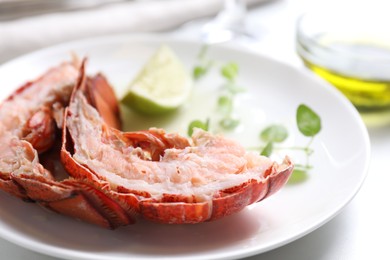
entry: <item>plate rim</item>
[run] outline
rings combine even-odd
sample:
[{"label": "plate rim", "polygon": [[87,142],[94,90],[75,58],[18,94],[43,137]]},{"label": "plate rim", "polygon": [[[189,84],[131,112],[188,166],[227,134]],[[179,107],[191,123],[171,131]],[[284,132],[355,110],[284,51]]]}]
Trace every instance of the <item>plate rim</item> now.
[{"label": "plate rim", "polygon": [[[293,71],[293,73],[302,75],[316,82],[328,91],[334,96],[347,108],[349,113],[354,117],[354,121],[359,125],[363,139],[362,141],[366,147],[364,155],[365,162],[359,185],[355,186],[354,192],[341,203],[338,209],[330,213],[320,221],[317,221],[315,225],[298,234],[291,235],[286,239],[265,248],[267,249],[260,248],[249,250],[245,249],[235,250],[235,255],[221,255],[213,257],[204,256],[208,258],[190,257],[185,259],[233,259],[236,257],[247,257],[263,253],[281,247],[305,236],[327,223],[340,213],[350,202],[356,196],[363,184],[367,176],[371,158],[371,148],[368,130],[356,109],[341,92],[323,80],[309,72],[307,69],[295,67],[288,63],[275,59],[270,56],[237,46],[229,44],[215,45],[217,48],[221,48],[227,51],[232,50],[237,52],[241,52],[253,55],[257,59],[261,59],[268,63],[273,63],[280,67]],[[201,42],[193,39],[165,33],[154,33],[124,34],[116,34],[104,35],[96,37],[90,37],[82,39],[65,42],[24,54],[8,61],[0,65],[0,72],[5,68],[13,65],[27,59],[31,59],[42,54],[59,51],[63,48],[71,45],[76,46],[82,44],[87,45],[93,42],[117,42],[121,40],[136,41],[161,42],[180,42],[199,45]],[[0,237],[14,244],[42,254],[57,257],[76,259],[101,259],[107,258],[97,258],[89,253],[85,253],[78,250],[77,251],[67,248],[60,248],[37,241],[30,240],[11,233],[6,236],[6,232],[2,229],[0,232]],[[125,259],[125,257],[120,257],[116,259]]]}]

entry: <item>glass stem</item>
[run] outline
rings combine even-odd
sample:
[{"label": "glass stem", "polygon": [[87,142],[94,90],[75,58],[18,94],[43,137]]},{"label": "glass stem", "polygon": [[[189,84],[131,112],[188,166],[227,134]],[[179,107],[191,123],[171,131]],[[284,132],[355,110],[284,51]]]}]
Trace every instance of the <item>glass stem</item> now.
[{"label": "glass stem", "polygon": [[220,14],[228,16],[231,19],[232,23],[231,27],[236,27],[236,29],[239,28],[244,25],[245,16],[247,11],[246,4],[245,0],[225,0],[224,3],[224,7]]},{"label": "glass stem", "polygon": [[224,8],[225,10],[230,9],[230,10],[237,9],[246,11],[246,4],[245,0],[225,0],[224,3]]},{"label": "glass stem", "polygon": [[239,36],[247,36],[249,35],[246,29],[246,12],[247,14],[246,1],[244,0],[224,0],[224,4],[222,9],[214,19],[210,22],[205,25],[202,30],[202,37],[204,41],[210,44],[213,43],[219,43],[229,41]]}]

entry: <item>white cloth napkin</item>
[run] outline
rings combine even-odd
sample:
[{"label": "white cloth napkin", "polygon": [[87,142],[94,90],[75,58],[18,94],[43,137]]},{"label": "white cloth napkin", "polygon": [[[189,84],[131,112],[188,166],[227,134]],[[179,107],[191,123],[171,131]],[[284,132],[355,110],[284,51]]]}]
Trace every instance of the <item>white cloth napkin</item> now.
[{"label": "white cloth napkin", "polygon": [[[95,36],[119,33],[146,32],[167,30],[178,26],[188,21],[199,18],[214,15],[220,10],[223,4],[223,0],[144,0],[142,1],[131,1],[102,6],[99,8],[69,12],[64,12],[54,13],[30,17],[14,20],[0,22],[0,64],[7,60],[30,51],[67,41]],[[248,5],[257,4],[268,0],[247,0]]]}]

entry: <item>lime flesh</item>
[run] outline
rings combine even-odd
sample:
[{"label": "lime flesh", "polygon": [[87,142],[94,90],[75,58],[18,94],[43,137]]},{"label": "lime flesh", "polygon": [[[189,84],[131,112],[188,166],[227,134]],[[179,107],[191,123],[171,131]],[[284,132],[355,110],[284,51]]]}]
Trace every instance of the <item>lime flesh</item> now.
[{"label": "lime flesh", "polygon": [[129,89],[121,100],[122,104],[135,110],[143,114],[150,115],[161,115],[171,112],[181,106],[187,99],[190,93],[192,86],[192,80],[188,72],[180,60],[172,50],[167,46],[163,45],[158,49],[138,74],[130,85]]}]

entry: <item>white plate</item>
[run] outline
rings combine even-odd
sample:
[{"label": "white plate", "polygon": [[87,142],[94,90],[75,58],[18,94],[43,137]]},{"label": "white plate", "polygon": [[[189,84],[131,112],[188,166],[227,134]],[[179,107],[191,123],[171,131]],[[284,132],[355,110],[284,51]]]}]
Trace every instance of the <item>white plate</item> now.
[{"label": "white plate", "polygon": [[[229,135],[251,146],[258,143],[258,132],[269,123],[282,123],[288,125],[291,134],[287,144],[305,145],[309,140],[298,134],[294,121],[296,108],[301,102],[309,105],[321,116],[323,128],[312,144],[315,151],[311,159],[314,168],[309,174],[309,179],[300,184],[287,186],[270,198],[248,208],[237,214],[218,221],[193,225],[163,225],[141,221],[134,225],[114,230],[106,230],[46,211],[34,204],[26,203],[0,192],[0,236],[21,246],[52,256],[73,259],[158,259],[162,258],[179,259],[224,259],[244,257],[264,252],[286,244],[312,231],[331,219],[352,199],[361,186],[367,172],[369,156],[369,141],[367,132],[358,114],[351,104],[337,91],[308,74],[267,58],[232,48],[214,46],[208,51],[211,58],[221,61],[236,61],[240,68],[239,83],[248,90],[239,99],[240,113],[246,126]],[[122,35],[90,39],[50,48],[19,58],[0,67],[1,90],[0,99],[4,98],[14,89],[28,79],[32,79],[50,67],[68,58],[71,51],[89,57],[89,72],[102,71],[116,88],[118,95],[122,94],[123,90],[139,68],[161,43],[166,43],[174,49],[188,67],[192,68],[201,45],[197,43],[158,36],[147,36],[131,37]],[[162,119],[156,125],[184,132],[191,119],[205,119],[213,109],[218,88],[223,79],[215,72],[196,86],[190,102],[176,116]],[[135,117],[130,128],[141,128],[149,126],[153,121]],[[297,161],[302,160],[299,154],[292,154]]]}]

